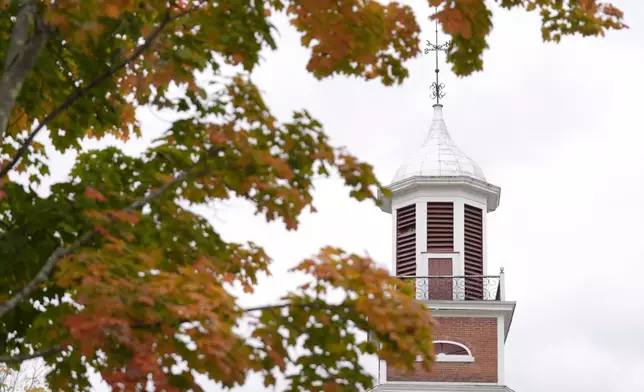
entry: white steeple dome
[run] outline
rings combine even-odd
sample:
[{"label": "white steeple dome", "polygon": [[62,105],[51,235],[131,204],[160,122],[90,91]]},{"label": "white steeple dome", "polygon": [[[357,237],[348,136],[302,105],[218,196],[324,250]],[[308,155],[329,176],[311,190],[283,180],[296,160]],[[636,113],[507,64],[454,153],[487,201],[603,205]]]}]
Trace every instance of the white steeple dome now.
[{"label": "white steeple dome", "polygon": [[455,145],[450,136],[443,118],[442,105],[435,103],[432,123],[428,135],[419,151],[411,155],[398,169],[393,179],[393,183],[416,176],[427,177],[468,177],[486,182],[483,171],[475,161],[468,157]]}]

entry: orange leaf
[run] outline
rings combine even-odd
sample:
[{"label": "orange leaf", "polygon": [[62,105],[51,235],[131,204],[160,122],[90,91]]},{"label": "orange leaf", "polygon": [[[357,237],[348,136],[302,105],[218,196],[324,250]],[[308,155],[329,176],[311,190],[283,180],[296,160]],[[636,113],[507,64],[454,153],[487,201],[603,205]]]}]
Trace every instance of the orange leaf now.
[{"label": "orange leaf", "polygon": [[107,220],[108,220],[107,216],[103,213],[95,210],[89,210],[82,213],[86,216],[93,219],[106,221]]},{"label": "orange leaf", "polygon": [[139,217],[135,214],[131,212],[121,211],[109,211],[110,215],[115,218],[119,220],[124,222],[128,222],[133,224],[137,224],[139,220]]},{"label": "orange leaf", "polygon": [[96,200],[102,202],[107,202],[107,199],[101,193],[94,189],[90,187],[87,187],[84,193],[85,197],[90,198],[88,199]]},{"label": "orange leaf", "polygon": [[284,369],[286,366],[284,359],[277,351],[273,350],[268,350],[267,354],[276,364],[280,369]]},{"label": "orange leaf", "polygon": [[222,281],[226,283],[232,284],[235,280],[235,275],[231,273],[224,273],[222,277]]},{"label": "orange leaf", "polygon": [[226,143],[229,139],[226,137],[220,134],[214,133],[216,132],[211,132],[210,137],[210,141],[214,144],[221,144]]},{"label": "orange leaf", "polygon": [[115,245],[109,247],[120,251],[121,250],[125,247],[125,242],[111,235],[108,230],[104,227],[99,225],[94,225],[94,230],[100,234],[113,244]]}]

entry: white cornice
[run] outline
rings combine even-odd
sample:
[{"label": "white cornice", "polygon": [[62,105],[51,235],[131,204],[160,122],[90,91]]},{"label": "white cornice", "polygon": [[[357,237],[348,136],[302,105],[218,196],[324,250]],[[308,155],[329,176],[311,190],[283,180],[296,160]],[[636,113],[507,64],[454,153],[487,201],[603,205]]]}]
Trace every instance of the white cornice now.
[{"label": "white cornice", "polygon": [[505,335],[503,340],[507,339],[516,305],[516,301],[448,301],[450,300],[440,301],[436,300],[434,301],[422,301],[431,311],[434,316],[439,317],[496,317],[500,316],[504,318]]},{"label": "white cornice", "polygon": [[[478,179],[464,176],[414,176],[393,183],[386,187],[393,194],[405,193],[418,188],[442,186],[463,186],[485,195],[487,199],[487,208],[488,212],[494,211],[498,206],[500,202],[500,198],[501,188],[497,186]],[[379,191],[379,198],[382,202],[381,209],[385,212],[391,213],[391,198],[387,198]]]},{"label": "white cornice", "polygon": [[387,382],[377,386],[370,391],[373,392],[515,392],[508,387],[503,385],[482,383],[450,383],[428,382]]},{"label": "white cornice", "polygon": [[448,310],[469,310],[493,312],[500,312],[513,311],[516,305],[515,301],[478,300],[477,300],[429,300],[425,301],[420,301],[426,304],[430,309],[435,310],[441,309]]}]

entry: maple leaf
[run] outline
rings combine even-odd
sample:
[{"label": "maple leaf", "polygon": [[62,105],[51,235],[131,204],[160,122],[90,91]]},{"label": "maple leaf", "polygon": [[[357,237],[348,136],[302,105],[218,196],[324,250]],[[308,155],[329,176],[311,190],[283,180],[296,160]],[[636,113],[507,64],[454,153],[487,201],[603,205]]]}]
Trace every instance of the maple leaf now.
[{"label": "maple leaf", "polygon": [[90,187],[86,187],[84,194],[87,198],[94,200],[96,200],[102,202],[107,202],[107,199],[101,193],[94,189]]},{"label": "maple leaf", "polygon": [[120,211],[116,210],[118,211],[110,211],[109,214],[110,215],[115,218],[121,221],[126,222],[133,224],[137,224],[140,218],[135,213],[126,211]]}]

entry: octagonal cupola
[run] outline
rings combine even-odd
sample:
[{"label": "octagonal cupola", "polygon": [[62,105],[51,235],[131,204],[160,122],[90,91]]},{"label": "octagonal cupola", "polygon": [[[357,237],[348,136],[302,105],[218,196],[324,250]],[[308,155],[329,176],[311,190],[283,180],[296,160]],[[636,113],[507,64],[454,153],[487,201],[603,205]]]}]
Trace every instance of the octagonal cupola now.
[{"label": "octagonal cupola", "polygon": [[[393,265],[396,276],[450,275],[481,276],[486,275],[486,215],[498,207],[500,199],[500,188],[487,182],[483,171],[476,161],[464,153],[452,140],[443,115],[443,105],[436,103],[433,107],[433,117],[429,131],[420,148],[410,150],[395,174],[392,183],[387,187],[390,192],[388,197],[381,195],[383,211],[394,214],[394,256]],[[482,298],[484,292],[468,288],[469,294]]]},{"label": "octagonal cupola", "polygon": [[403,163],[395,173],[392,181],[386,188],[393,194],[388,198],[381,194],[382,209],[386,212],[392,213],[392,204],[402,196],[410,193],[446,197],[455,196],[462,191],[468,190],[469,197],[482,202],[485,212],[492,212],[498,207],[500,200],[500,188],[488,182],[483,171],[477,162],[462,151],[455,143],[449,133],[443,114],[443,105],[436,102],[433,106],[433,115],[430,128],[420,148],[410,149],[403,159]]}]

